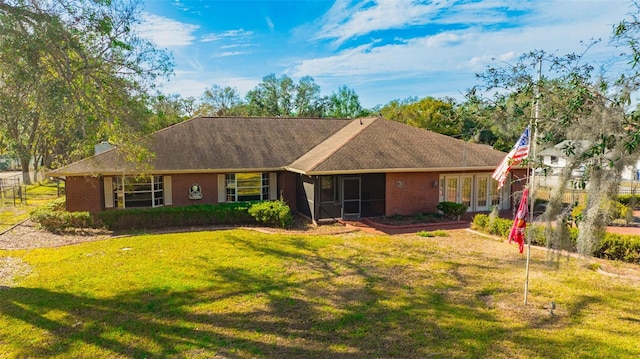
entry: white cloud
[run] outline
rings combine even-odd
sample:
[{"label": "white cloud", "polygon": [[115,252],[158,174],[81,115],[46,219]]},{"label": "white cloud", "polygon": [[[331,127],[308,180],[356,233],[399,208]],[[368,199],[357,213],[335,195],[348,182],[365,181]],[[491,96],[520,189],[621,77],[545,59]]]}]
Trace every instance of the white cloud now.
[{"label": "white cloud", "polygon": [[[426,77],[437,72],[466,72],[472,79],[474,72],[482,72],[486,66],[496,60],[508,62],[516,60],[519,55],[537,49],[561,55],[573,52],[581,53],[584,49],[580,43],[594,37],[607,38],[611,32],[611,25],[625,16],[626,9],[613,7],[602,9],[601,2],[560,1],[556,6],[543,6],[536,8],[536,12],[514,20],[517,24],[501,27],[497,26],[487,28],[480,25],[470,26],[461,30],[445,31],[404,40],[400,43],[384,44],[378,41],[345,49],[324,57],[303,59],[288,71],[292,76],[358,76],[412,78],[419,74]],[[485,2],[471,4],[456,11],[457,16],[480,12],[487,18],[502,17],[498,12],[494,17],[485,13],[502,2]],[[603,43],[589,51],[589,56],[612,56],[617,53]],[[348,37],[361,32],[345,30],[339,34],[335,32],[332,36]],[[382,0],[375,8],[393,7]],[[389,21],[387,25],[403,23],[397,16],[398,21]],[[360,10],[364,13],[373,13],[372,8]],[[335,4],[345,7],[342,1]],[[359,29],[373,29],[373,26]],[[447,18],[447,22],[457,20]],[[590,16],[585,21],[584,15]],[[413,15],[405,18],[412,19]]]},{"label": "white cloud", "polygon": [[410,25],[423,24],[429,20],[429,14],[434,13],[439,4],[424,4],[409,0],[377,0],[373,6],[370,2],[364,1],[358,2],[352,5],[346,0],[338,0],[325,16],[320,19],[321,27],[316,36],[317,39],[336,39],[337,43],[378,30],[384,30],[394,28],[402,28]]},{"label": "white cloud", "polygon": [[141,17],[142,22],[135,27],[141,37],[148,39],[160,47],[178,47],[191,45],[195,39],[194,32],[200,27],[197,25],[182,23],[172,19],[148,13],[143,13]]},{"label": "white cloud", "polygon": [[246,48],[252,46],[251,44],[245,43],[236,43],[234,44],[222,45],[217,48],[221,49],[225,49],[242,48]]},{"label": "white cloud", "polygon": [[220,58],[225,57],[243,55],[248,54],[251,52],[232,51],[226,51],[228,52],[223,52],[214,54],[213,53],[212,58]]},{"label": "white cloud", "polygon": [[217,41],[228,40],[239,41],[240,39],[247,38],[253,35],[253,32],[249,31],[245,31],[244,29],[238,29],[236,30],[229,30],[224,32],[218,33],[210,33],[203,36],[200,40],[202,42],[212,42]]},{"label": "white cloud", "polygon": [[267,16],[265,19],[266,22],[269,29],[273,31],[275,28],[275,26],[273,22],[270,17]]}]

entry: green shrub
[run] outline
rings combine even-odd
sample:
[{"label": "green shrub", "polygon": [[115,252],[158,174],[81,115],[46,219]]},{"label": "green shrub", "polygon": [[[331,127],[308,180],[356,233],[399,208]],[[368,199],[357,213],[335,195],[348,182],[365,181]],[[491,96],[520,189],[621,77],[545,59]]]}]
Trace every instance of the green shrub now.
[{"label": "green shrub", "polygon": [[510,231],[513,224],[513,220],[501,218],[484,214],[478,214],[473,217],[471,227],[472,229],[487,233],[489,234],[496,235],[503,237],[508,237]]},{"label": "green shrub", "polygon": [[629,206],[633,208],[640,208],[640,194],[626,194],[622,195],[618,195],[616,200],[624,205]]},{"label": "green shrub", "polygon": [[609,219],[611,223],[615,220],[620,220],[625,223],[628,223],[633,220],[633,209],[629,206],[616,201],[612,201],[609,210]]},{"label": "green shrub", "polygon": [[[66,212],[60,205],[60,201],[56,200],[31,212],[30,218],[42,228],[52,232],[60,232],[70,228],[90,228],[94,227],[94,221],[92,215],[88,212]],[[61,201],[64,206],[64,199]]]},{"label": "green shrub", "polygon": [[546,246],[547,243],[545,235],[545,227],[540,225],[532,225],[534,226],[530,226],[527,230],[527,235],[529,235],[531,239],[531,244],[533,245],[542,246]]},{"label": "green shrub", "polygon": [[504,237],[508,237],[509,234],[513,225],[513,220],[496,217],[491,217],[489,223],[488,229],[488,233],[499,236]]},{"label": "green shrub", "polygon": [[248,212],[249,207],[256,202],[235,202],[230,203],[169,207],[162,207],[138,209],[114,210],[110,210],[101,212],[97,215],[100,223],[107,228],[113,230],[144,229],[148,229],[168,227],[181,227],[211,225],[238,224],[248,224],[255,223],[255,220]]},{"label": "green shrub", "polygon": [[451,218],[460,220],[459,219],[462,215],[466,213],[468,207],[463,204],[452,202],[439,202],[436,208],[441,211],[442,211],[445,216]]},{"label": "green shrub", "polygon": [[[593,255],[600,258],[640,264],[640,236],[612,234],[614,233],[605,233],[604,238],[597,247]],[[471,228],[483,232],[500,236],[507,239],[508,237],[513,220],[498,218],[492,218],[485,214],[477,214],[473,219]],[[542,225],[533,225],[528,228],[527,236],[530,235],[531,244],[541,246],[547,245],[546,228]],[[566,227],[570,248],[568,250],[575,251],[577,238],[579,233],[579,229],[574,227]]]},{"label": "green shrub", "polygon": [[632,263],[640,264],[640,236],[622,235],[610,233],[606,233],[604,238],[597,247],[594,253],[594,256],[605,259],[616,260]]},{"label": "green shrub", "polygon": [[248,209],[248,213],[259,223],[285,228],[289,226],[293,219],[289,206],[282,200],[278,200],[276,201],[266,201],[252,204]]},{"label": "green shrub", "polygon": [[489,220],[489,215],[485,214],[477,214],[473,217],[471,225],[471,229],[481,231],[486,231],[488,226]]},{"label": "green shrub", "polygon": [[583,205],[573,206],[571,214],[571,218],[575,226],[578,227],[580,222],[584,221],[584,214],[585,206]]}]

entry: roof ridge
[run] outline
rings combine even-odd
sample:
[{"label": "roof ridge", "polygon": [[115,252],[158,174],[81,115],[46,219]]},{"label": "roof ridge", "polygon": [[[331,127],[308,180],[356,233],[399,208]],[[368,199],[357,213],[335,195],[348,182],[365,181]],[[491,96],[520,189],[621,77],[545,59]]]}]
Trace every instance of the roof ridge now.
[{"label": "roof ridge", "polygon": [[330,157],[347,144],[355,137],[368,127],[379,119],[379,117],[370,117],[366,118],[353,119],[349,124],[343,127],[332,135],[327,138],[312,149],[294,161],[286,167],[287,169],[302,172],[310,171],[316,168],[323,162]]}]

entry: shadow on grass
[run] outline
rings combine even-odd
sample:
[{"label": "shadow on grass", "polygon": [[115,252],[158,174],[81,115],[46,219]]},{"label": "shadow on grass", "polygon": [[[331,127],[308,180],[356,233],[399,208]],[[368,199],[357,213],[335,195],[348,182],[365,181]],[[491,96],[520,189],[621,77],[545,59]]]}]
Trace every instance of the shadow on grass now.
[{"label": "shadow on grass", "polygon": [[[226,358],[264,357],[269,358],[414,358],[442,357],[457,358],[508,357],[514,348],[522,349],[531,356],[558,358],[575,355],[574,351],[585,339],[578,337],[560,342],[555,337],[533,336],[525,327],[515,329],[500,320],[500,313],[490,309],[479,299],[458,298],[476,278],[468,276],[459,264],[452,262],[453,274],[446,286],[413,284],[430,273],[397,272],[401,267],[384,267],[352,252],[346,253],[340,258],[323,256],[320,251],[303,241],[292,239],[289,246],[276,247],[235,237],[234,243],[248,251],[283,258],[289,263],[283,270],[287,275],[271,275],[238,265],[234,267],[207,266],[205,258],[198,258],[203,278],[210,278],[209,284],[195,290],[176,291],[169,289],[151,288],[106,298],[34,288],[0,288],[0,306],[3,316],[29,325],[34,333],[14,333],[11,339],[16,356],[32,358],[58,356],[149,358],[181,357]],[[592,345],[608,347],[613,344],[591,340]],[[505,340],[516,344],[506,348],[500,347]],[[487,266],[479,265],[480,270],[488,270]],[[575,306],[578,313],[585,307]]]}]

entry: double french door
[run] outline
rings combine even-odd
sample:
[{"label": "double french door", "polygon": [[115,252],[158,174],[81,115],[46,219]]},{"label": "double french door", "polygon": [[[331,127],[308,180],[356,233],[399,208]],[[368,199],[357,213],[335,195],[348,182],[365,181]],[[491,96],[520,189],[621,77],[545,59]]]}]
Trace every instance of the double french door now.
[{"label": "double french door", "polygon": [[508,198],[507,187],[503,187],[502,191],[498,191],[496,181],[491,179],[490,174],[465,174],[463,175],[442,175],[440,178],[440,201],[461,203],[467,206],[468,210],[473,212],[484,211],[488,211],[492,207],[496,206],[500,209],[509,209],[509,201],[501,201],[501,198]]}]

